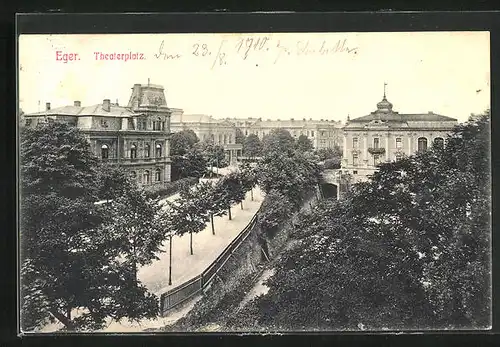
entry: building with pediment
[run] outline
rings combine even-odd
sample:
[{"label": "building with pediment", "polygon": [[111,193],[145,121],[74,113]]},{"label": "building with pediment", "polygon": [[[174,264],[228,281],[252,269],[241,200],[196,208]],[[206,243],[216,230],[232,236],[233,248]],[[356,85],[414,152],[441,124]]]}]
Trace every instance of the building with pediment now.
[{"label": "building with pediment", "polygon": [[377,105],[377,109],[368,115],[353,119],[349,119],[343,129],[343,158],[341,164],[341,172],[352,175],[355,181],[365,180],[375,172],[379,163],[397,160],[405,156],[409,156],[419,151],[425,151],[433,145],[443,145],[448,135],[457,123],[456,119],[430,112],[415,114],[402,114],[393,110],[393,105],[386,99],[385,86],[383,98]]},{"label": "building with pediment", "polygon": [[100,160],[119,165],[125,168],[133,179],[146,188],[153,190],[158,189],[171,180],[170,138],[170,117],[172,110],[167,106],[163,86],[149,84],[135,84],[132,89],[131,97],[127,106],[122,106],[117,103],[111,103],[109,99],[104,99],[102,103],[89,106],[81,106],[80,101],[74,101],[73,105],[51,108],[51,104],[47,102],[45,111],[24,115],[25,126],[35,126],[40,123],[53,122],[64,122],[80,129],[89,142],[91,150]]}]

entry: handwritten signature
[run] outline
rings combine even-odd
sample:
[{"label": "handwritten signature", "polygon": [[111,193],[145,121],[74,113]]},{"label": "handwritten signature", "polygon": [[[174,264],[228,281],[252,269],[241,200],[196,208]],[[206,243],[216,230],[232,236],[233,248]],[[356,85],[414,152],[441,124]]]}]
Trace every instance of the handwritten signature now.
[{"label": "handwritten signature", "polygon": [[327,56],[341,53],[355,56],[358,52],[358,48],[349,44],[347,38],[341,39],[334,42],[328,42],[326,39],[320,42],[309,40],[299,41],[287,43],[280,40],[275,40],[270,36],[249,36],[239,38],[234,46],[226,39],[220,41],[218,47],[207,43],[199,42],[192,45],[192,50],[184,54],[168,52],[168,50],[165,46],[165,40],[162,40],[154,57],[160,60],[174,60],[179,59],[184,56],[196,57],[197,59],[210,58],[211,62],[211,70],[218,66],[225,66],[236,57],[244,61],[249,60],[251,57],[259,59],[271,59],[273,64],[277,64],[283,57],[290,56]]}]

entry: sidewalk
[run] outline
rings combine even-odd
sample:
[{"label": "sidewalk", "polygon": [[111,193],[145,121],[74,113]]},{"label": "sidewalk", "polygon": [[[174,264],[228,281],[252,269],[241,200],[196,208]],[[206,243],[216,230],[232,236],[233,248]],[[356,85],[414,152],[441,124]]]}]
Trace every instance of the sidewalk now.
[{"label": "sidewalk", "polygon": [[[138,278],[150,291],[158,295],[169,290],[202,273],[218,256],[230,243],[248,224],[259,208],[263,200],[262,192],[256,187],[253,194],[255,199],[252,202],[250,192],[247,193],[246,198],[243,204],[244,209],[242,211],[239,203],[232,207],[232,220],[229,220],[227,215],[219,217],[214,217],[215,235],[212,234],[210,223],[207,223],[206,228],[202,231],[193,235],[193,250],[194,254],[190,255],[189,245],[190,239],[190,235],[186,234],[182,236],[174,236],[172,243],[172,285],[168,285],[169,257],[168,249],[169,245],[168,240],[164,242],[162,249],[166,251],[159,254],[159,260],[155,260],[152,264],[140,268],[138,272]],[[177,197],[173,196],[167,199],[172,200]]]}]

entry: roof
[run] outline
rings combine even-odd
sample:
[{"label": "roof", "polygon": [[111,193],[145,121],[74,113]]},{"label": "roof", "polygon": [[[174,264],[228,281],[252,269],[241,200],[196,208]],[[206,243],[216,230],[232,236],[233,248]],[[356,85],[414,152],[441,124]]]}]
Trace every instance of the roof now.
[{"label": "roof", "polygon": [[75,106],[65,106],[51,109],[40,112],[28,114],[24,115],[30,117],[41,116],[55,116],[59,115],[68,116],[77,116],[81,117],[86,116],[95,116],[118,117],[130,117],[137,114],[131,110],[127,107],[117,105],[117,104],[110,103],[110,112],[103,110],[103,104],[98,104],[90,106],[83,107]]},{"label": "roof", "polygon": [[401,114],[396,112],[386,113],[382,113],[372,112],[371,114],[353,119],[348,122],[353,123],[365,123],[369,122],[373,120],[377,120],[393,122],[398,122],[403,123],[409,121],[456,121],[456,119],[449,117],[433,113],[433,112],[417,114]]},{"label": "roof", "polygon": [[216,120],[211,117],[211,116],[203,114],[172,114],[171,117],[171,123],[216,123]]}]

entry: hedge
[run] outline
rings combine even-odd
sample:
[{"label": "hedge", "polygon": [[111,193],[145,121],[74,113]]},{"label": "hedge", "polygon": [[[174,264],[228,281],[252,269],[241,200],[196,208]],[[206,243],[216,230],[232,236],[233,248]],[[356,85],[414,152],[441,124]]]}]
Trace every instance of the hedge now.
[{"label": "hedge", "polygon": [[161,197],[167,197],[175,194],[179,192],[183,186],[187,185],[189,186],[197,184],[199,181],[199,179],[195,177],[187,177],[171,182],[167,183],[161,188],[157,190],[153,191],[147,193],[149,197],[154,197],[152,198]]}]

